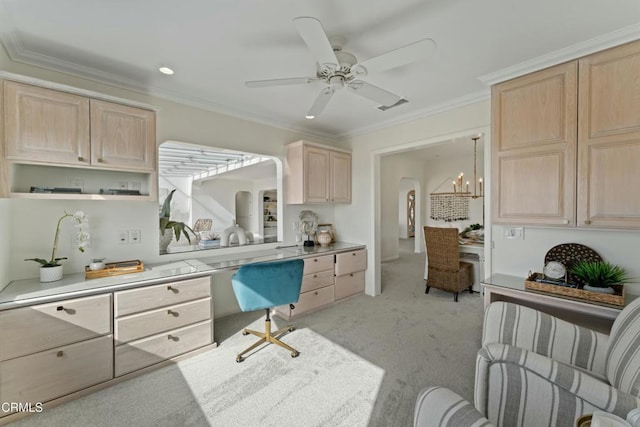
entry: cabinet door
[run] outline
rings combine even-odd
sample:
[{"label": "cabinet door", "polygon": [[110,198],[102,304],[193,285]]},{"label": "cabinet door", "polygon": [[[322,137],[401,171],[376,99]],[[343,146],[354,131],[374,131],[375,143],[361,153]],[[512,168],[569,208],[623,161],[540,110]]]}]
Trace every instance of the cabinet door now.
[{"label": "cabinet door", "polygon": [[329,152],[325,150],[308,146],[304,146],[304,183],[305,203],[323,203],[329,201]]},{"label": "cabinet door", "polygon": [[156,149],[155,132],[155,113],[151,111],[103,101],[91,100],[91,144],[92,148],[91,157],[93,164],[110,168],[129,170],[154,171],[155,167],[155,153]]},{"label": "cabinet door", "polygon": [[5,103],[5,118],[6,154],[7,159],[75,165],[89,165],[90,155],[89,99],[80,96],[14,82],[4,81]]},{"label": "cabinet door", "polygon": [[499,84],[492,88],[492,125],[493,133],[492,170],[494,223],[507,223],[553,225],[564,225],[575,224],[575,176],[577,117],[577,63],[574,61]]},{"label": "cabinet door", "polygon": [[579,85],[580,107],[579,111],[578,174],[578,227],[605,227],[640,228],[640,151],[640,42],[635,42],[589,56],[579,61],[580,80]]},{"label": "cabinet door", "polygon": [[349,153],[335,152],[330,152],[330,201],[338,203],[351,203],[351,156]]}]

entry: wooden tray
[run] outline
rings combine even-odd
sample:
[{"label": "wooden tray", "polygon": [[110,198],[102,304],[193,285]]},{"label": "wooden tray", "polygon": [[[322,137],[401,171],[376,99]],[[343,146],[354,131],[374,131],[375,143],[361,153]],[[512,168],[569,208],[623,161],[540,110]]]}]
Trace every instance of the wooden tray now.
[{"label": "wooden tray", "polygon": [[90,279],[120,275],[140,272],[144,271],[144,264],[139,260],[132,260],[128,261],[124,261],[108,263],[105,263],[105,268],[101,270],[90,270],[89,266],[85,266],[85,278]]},{"label": "wooden tray", "polygon": [[525,288],[531,290],[579,299],[595,303],[599,303],[620,306],[625,306],[625,285],[612,285],[616,292],[615,294],[607,294],[596,292],[587,291],[582,289],[566,287],[558,285],[536,282],[534,279],[545,276],[541,273],[534,273],[525,280]]}]

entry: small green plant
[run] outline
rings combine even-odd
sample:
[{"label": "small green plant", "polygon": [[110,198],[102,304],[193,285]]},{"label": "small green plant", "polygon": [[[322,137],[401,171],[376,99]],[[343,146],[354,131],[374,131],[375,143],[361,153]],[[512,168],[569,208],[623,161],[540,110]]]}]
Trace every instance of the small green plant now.
[{"label": "small green plant", "polygon": [[627,275],[625,271],[622,267],[603,261],[599,262],[577,261],[570,269],[570,273],[579,278],[589,285],[595,287],[607,287],[614,285],[627,283],[631,280]]},{"label": "small green plant", "polygon": [[195,232],[187,225],[183,222],[173,221],[170,218],[170,205],[173,195],[176,190],[174,188],[166,198],[161,209],[159,217],[159,228],[161,233],[168,229],[172,229],[177,241],[178,241],[183,233],[187,240],[191,243],[190,237],[187,230],[195,235]]}]

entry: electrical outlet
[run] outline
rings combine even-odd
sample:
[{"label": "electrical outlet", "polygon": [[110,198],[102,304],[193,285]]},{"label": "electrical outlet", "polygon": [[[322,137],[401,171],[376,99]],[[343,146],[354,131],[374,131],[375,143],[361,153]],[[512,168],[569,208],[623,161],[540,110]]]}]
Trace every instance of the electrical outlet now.
[{"label": "electrical outlet", "polygon": [[129,240],[130,244],[140,244],[141,242],[141,230],[129,230],[128,232],[129,236]]},{"label": "electrical outlet", "polygon": [[513,227],[511,228],[505,228],[504,231],[504,238],[507,239],[511,239],[524,240],[524,228],[522,227]]},{"label": "electrical outlet", "polygon": [[122,230],[118,232],[118,243],[122,245],[128,245],[130,240],[129,239],[129,232],[125,230]]}]

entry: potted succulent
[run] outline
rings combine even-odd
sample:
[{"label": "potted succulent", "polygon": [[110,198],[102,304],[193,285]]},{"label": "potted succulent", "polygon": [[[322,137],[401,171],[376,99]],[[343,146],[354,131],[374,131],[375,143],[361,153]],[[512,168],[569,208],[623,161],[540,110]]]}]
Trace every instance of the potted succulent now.
[{"label": "potted succulent", "polygon": [[76,243],[80,252],[84,252],[90,241],[90,235],[85,229],[88,225],[87,217],[85,213],[81,211],[71,214],[66,212],[58,219],[54,237],[53,246],[50,259],[36,258],[25,259],[25,261],[34,261],[41,264],[40,273],[40,282],[51,282],[61,280],[63,276],[63,267],[60,261],[68,259],[65,257],[56,257],[56,252],[58,247],[60,228],[61,224],[65,218],[72,218],[73,222],[76,227]]},{"label": "potted succulent", "polygon": [[589,291],[614,294],[615,292],[611,285],[622,285],[631,281],[623,268],[605,261],[593,262],[581,260],[570,266],[570,273],[582,280],[586,283],[583,289]]},{"label": "potted succulent", "polygon": [[176,241],[179,241],[181,234],[185,236],[190,244],[191,240],[188,231],[195,235],[195,232],[187,225],[183,222],[174,221],[170,219],[171,213],[171,208],[170,206],[173,195],[176,190],[174,188],[166,198],[160,211],[159,218],[160,244],[160,248],[161,252],[166,252],[167,248],[173,237],[175,234]]}]

